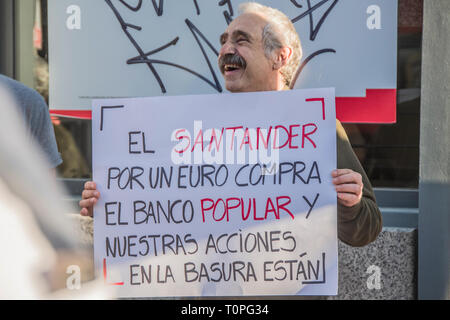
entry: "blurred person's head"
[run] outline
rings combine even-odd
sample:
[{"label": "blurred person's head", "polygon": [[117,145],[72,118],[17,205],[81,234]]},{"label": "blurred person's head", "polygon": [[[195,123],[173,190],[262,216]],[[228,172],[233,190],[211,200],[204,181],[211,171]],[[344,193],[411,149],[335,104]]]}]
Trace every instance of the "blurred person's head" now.
[{"label": "blurred person's head", "polygon": [[6,89],[0,85],[0,247],[0,299],[40,299],[59,289],[64,289],[67,277],[66,270],[69,265],[78,265],[85,273],[85,277],[93,273],[86,261],[92,262],[92,247],[86,247],[79,240],[79,235],[68,217],[70,212],[76,212],[76,209],[67,206],[63,200],[65,198],[64,188],[47,169],[46,158],[39,147],[27,138],[25,128],[18,112],[18,108]]}]

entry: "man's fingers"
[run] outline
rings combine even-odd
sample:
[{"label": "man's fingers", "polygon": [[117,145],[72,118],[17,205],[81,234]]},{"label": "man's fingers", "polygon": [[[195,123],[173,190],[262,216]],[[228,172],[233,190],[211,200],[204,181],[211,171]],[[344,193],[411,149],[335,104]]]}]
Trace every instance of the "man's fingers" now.
[{"label": "man's fingers", "polygon": [[79,202],[80,210],[80,214],[83,216],[88,216],[92,217],[93,215],[93,207],[97,201],[97,198],[94,197],[92,198],[82,200]]},{"label": "man's fingers", "polygon": [[93,217],[93,210],[91,209],[86,208],[83,208],[80,210],[80,214],[83,216],[88,216]]},{"label": "man's fingers", "polygon": [[347,207],[351,207],[359,203],[362,197],[363,183],[361,174],[350,169],[337,169],[332,172],[332,181],[334,185],[337,192],[337,196],[339,203]]},{"label": "man's fingers", "polygon": [[332,176],[335,177],[336,177],[347,174],[354,172],[353,170],[349,169],[336,169],[332,171]]},{"label": "man's fingers", "polygon": [[88,216],[89,214],[89,213],[88,209],[84,208],[83,207],[80,211],[80,214],[83,216]]},{"label": "man's fingers", "polygon": [[342,184],[355,183],[361,185],[362,185],[362,177],[359,173],[355,172],[352,171],[351,173],[347,173],[333,178],[333,184],[338,185]]},{"label": "man's fingers", "polygon": [[79,202],[79,206],[82,208],[87,208],[91,207],[97,202],[97,198],[96,198],[92,197],[94,198],[84,199]]},{"label": "man's fingers", "polygon": [[343,204],[349,206],[347,205],[353,206],[353,205],[358,203],[359,201],[359,197],[354,194],[350,193],[338,193],[337,196],[343,203]]},{"label": "man's fingers", "polygon": [[99,198],[100,194],[97,190],[88,190],[84,189],[82,193],[82,199],[87,199],[95,197],[95,198]]},{"label": "man's fingers", "polygon": [[83,190],[81,195],[82,199],[79,203],[80,209],[80,214],[83,216],[93,216],[93,207],[98,200],[100,196],[100,194],[97,189],[96,183],[92,181],[87,181],[84,185],[84,190]]},{"label": "man's fingers", "polygon": [[359,195],[362,191],[362,186],[357,184],[353,184],[343,184],[337,185],[336,184],[335,189],[339,194],[339,192],[346,193],[350,193]]},{"label": "man's fingers", "polygon": [[96,188],[96,183],[92,181],[87,181],[84,186],[84,189],[87,190],[96,190],[97,186]]}]

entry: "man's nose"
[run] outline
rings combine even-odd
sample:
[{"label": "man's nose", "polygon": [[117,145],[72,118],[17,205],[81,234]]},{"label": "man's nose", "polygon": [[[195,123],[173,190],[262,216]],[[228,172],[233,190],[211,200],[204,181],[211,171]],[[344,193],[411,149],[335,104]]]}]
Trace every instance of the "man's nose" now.
[{"label": "man's nose", "polygon": [[219,53],[219,56],[222,56],[228,54],[235,54],[236,52],[236,50],[232,42],[230,41],[226,41],[222,46]]}]

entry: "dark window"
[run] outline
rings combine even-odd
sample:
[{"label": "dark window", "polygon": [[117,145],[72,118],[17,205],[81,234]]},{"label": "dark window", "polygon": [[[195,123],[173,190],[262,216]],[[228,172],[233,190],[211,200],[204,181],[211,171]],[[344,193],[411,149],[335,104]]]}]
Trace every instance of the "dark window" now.
[{"label": "dark window", "polygon": [[399,0],[397,93],[397,124],[345,124],[348,135],[354,149],[369,177],[374,187],[395,187],[418,188],[419,167],[420,107],[421,71],[422,25],[423,0]]}]

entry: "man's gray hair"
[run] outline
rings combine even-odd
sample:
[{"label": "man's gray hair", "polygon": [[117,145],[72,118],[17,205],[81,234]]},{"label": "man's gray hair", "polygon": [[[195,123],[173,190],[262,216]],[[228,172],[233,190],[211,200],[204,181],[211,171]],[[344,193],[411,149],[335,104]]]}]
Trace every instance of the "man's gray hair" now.
[{"label": "man's gray hair", "polygon": [[285,14],[278,10],[255,2],[248,2],[240,4],[239,8],[240,14],[249,13],[255,13],[263,16],[268,20],[268,24],[264,27],[262,37],[265,54],[268,59],[273,59],[274,50],[284,47],[288,47],[292,49],[292,56],[288,62],[280,71],[287,86],[290,86],[293,78],[300,64],[302,53],[300,38],[292,22]]}]

